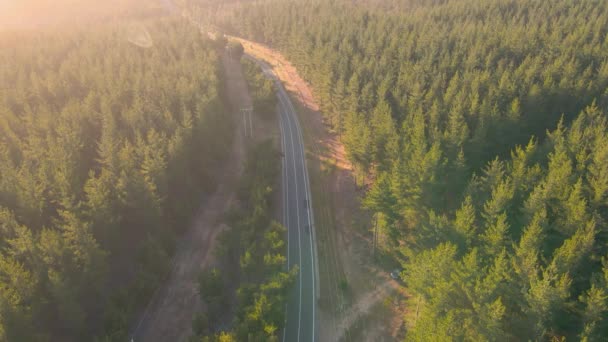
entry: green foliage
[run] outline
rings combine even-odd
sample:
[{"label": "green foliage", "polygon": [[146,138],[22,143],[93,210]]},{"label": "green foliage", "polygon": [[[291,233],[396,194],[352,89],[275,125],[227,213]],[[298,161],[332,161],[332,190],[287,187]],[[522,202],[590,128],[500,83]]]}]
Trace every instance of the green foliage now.
[{"label": "green foliage", "polygon": [[202,300],[207,306],[207,310],[204,316],[198,317],[194,322],[195,334],[202,335],[206,334],[216,326],[221,315],[228,303],[228,294],[225,289],[224,282],[218,269],[216,268],[202,272],[199,278],[199,293]]},{"label": "green foliage", "polygon": [[244,52],[244,49],[241,43],[237,41],[229,41],[226,47],[231,55],[231,57],[237,60],[240,60]]},{"label": "green foliage", "polygon": [[[593,2],[572,6],[568,0],[553,0],[538,7],[532,0],[510,1],[465,0],[452,2],[372,0],[374,7],[348,1],[314,1],[310,2],[267,0],[239,7],[215,19],[217,24],[229,31],[273,46],[281,50],[312,85],[322,110],[333,129],[342,134],[346,148],[357,168],[386,168],[386,159],[391,157],[395,145],[405,149],[412,141],[406,133],[412,117],[425,116],[427,143],[439,142],[444,155],[455,166],[461,151],[472,171],[497,155],[506,155],[514,145],[525,143],[530,135],[543,136],[548,126],[556,123],[562,112],[568,121],[595,98],[605,105],[608,80],[603,24],[607,20],[605,3]],[[459,169],[455,167],[441,178],[452,180]]]},{"label": "green foliage", "polygon": [[240,60],[243,67],[243,71],[249,87],[249,92],[253,99],[253,107],[255,112],[268,121],[276,116],[276,109],[277,99],[273,81],[265,76],[260,67],[256,65],[253,61],[244,58]]},{"label": "green foliage", "polygon": [[202,196],[213,188],[213,177],[208,166],[220,160],[230,140],[230,123],[225,117],[221,100],[218,58],[210,43],[195,29],[168,18],[150,17],[139,21],[152,38],[153,46],[144,48],[130,42],[123,29],[132,19],[118,18],[110,25],[96,23],[69,31],[58,28],[44,32],[13,32],[0,34],[0,149],[0,307],[0,340],[18,341],[47,340],[92,340],[95,336],[108,340],[125,340],[135,312],[149,297],[168,270],[174,235],[183,229]]},{"label": "green foliage", "polygon": [[[287,292],[291,287],[298,272],[298,267],[294,266],[291,270],[285,272],[285,242],[286,228],[271,219],[272,201],[280,163],[272,141],[268,140],[252,147],[249,152],[239,190],[240,207],[233,210],[230,216],[231,229],[223,232],[218,247],[227,266],[238,270],[236,278],[229,280],[239,285],[236,291],[237,303],[232,336],[235,340],[264,341],[278,341],[278,334],[284,323],[284,309],[287,298]],[[200,280],[200,295],[207,307],[207,319],[212,325],[208,332],[195,329],[195,340],[216,341],[220,335],[213,335],[215,321],[225,312],[227,280],[222,280],[217,269],[203,273]],[[201,327],[200,319],[193,322],[195,327]],[[223,305],[216,305],[219,301]]]},{"label": "green foliage", "polygon": [[[595,150],[594,142],[603,142],[608,133],[605,115],[592,106],[582,111],[571,128],[558,127],[541,149],[546,158],[532,153],[528,159],[520,147],[512,154],[513,159],[506,162],[492,161],[484,171],[484,176],[472,179],[468,187],[469,194],[453,215],[452,226],[457,234],[451,234],[445,223],[432,230],[419,227],[410,236],[420,243],[409,249],[413,258],[405,263],[405,280],[411,290],[420,295],[425,302],[420,318],[408,337],[414,340],[430,340],[444,333],[455,339],[474,340],[495,340],[499,336],[521,339],[545,339],[551,336],[596,340],[605,333],[608,322],[600,313],[606,312],[605,266],[598,262],[608,251],[607,241],[601,231],[606,229],[607,207],[594,208],[589,205],[594,195],[590,174],[596,167],[580,156],[580,146],[570,143],[577,133],[588,138],[591,143],[586,148]],[[536,179],[535,187],[515,179]],[[429,211],[429,223],[437,222],[437,214]],[[430,326],[437,330],[435,334],[424,333]],[[541,160],[533,165],[532,160]]]},{"label": "green foliage", "polygon": [[405,284],[422,300],[420,315],[406,337],[412,340],[598,340],[607,335],[605,269],[600,260],[608,254],[608,138],[605,108],[608,102],[607,2],[595,1],[574,3],[570,1],[494,0],[426,1],[422,0],[330,1],[267,0],[239,6],[215,21],[225,29],[280,49],[311,85],[328,125],[340,134],[360,185],[373,181],[362,202],[389,243],[382,246],[403,260]]},{"label": "green foliage", "polygon": [[195,317],[192,323],[192,328],[195,336],[196,335],[200,336],[204,335],[207,335],[210,329],[209,324],[209,316],[205,313],[200,312],[195,315]]},{"label": "green foliage", "polygon": [[340,290],[345,293],[348,289],[348,283],[346,279],[342,279],[341,281],[340,279],[339,286]]}]

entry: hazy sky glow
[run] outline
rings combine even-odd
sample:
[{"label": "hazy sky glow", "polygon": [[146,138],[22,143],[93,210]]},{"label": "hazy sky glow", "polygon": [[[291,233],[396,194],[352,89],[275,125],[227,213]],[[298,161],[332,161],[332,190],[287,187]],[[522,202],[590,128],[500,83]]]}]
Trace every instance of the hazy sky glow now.
[{"label": "hazy sky glow", "polygon": [[[82,21],[92,16],[102,16],[113,15],[143,2],[140,0],[30,0],[0,0],[0,28],[35,28],[47,25],[59,24]],[[147,1],[148,5],[153,1]]]}]

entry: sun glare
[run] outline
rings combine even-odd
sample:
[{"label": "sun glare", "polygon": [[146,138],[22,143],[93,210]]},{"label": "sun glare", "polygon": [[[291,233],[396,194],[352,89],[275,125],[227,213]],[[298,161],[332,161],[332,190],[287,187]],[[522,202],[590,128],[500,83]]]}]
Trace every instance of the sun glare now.
[{"label": "sun glare", "polygon": [[82,22],[92,17],[101,17],[114,15],[137,3],[142,3],[138,0],[128,0],[124,1],[116,0],[95,1],[87,0],[82,1],[76,0],[0,0],[0,29],[40,28],[49,25],[66,24]]}]

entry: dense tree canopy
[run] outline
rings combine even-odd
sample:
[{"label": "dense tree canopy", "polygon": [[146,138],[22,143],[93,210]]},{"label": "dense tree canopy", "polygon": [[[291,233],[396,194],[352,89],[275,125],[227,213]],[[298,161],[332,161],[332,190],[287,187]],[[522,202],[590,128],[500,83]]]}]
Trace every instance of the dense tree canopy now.
[{"label": "dense tree canopy", "polygon": [[204,193],[213,188],[213,165],[219,161],[230,140],[230,122],[223,113],[217,54],[196,29],[181,21],[154,18],[123,21],[39,32],[9,32],[0,35],[0,290],[0,340],[17,341],[53,340],[91,340],[94,335],[104,336],[109,340],[124,340],[135,308],[142,305],[168,269],[174,234],[183,229]]},{"label": "dense tree canopy", "polygon": [[376,216],[387,248],[403,262],[406,285],[424,305],[408,340],[541,340],[557,337],[595,341],[607,335],[608,247],[606,238],[608,175],[606,109],[608,102],[608,4],[604,1],[534,0],[428,0],[322,1],[269,0],[239,6],[216,22],[226,30],[273,46],[282,51],[312,85],[327,124],[340,135],[362,185],[367,179],[372,184],[362,204]]},{"label": "dense tree canopy", "polygon": [[[498,155],[506,156],[515,143],[526,143],[530,135],[543,136],[547,125],[555,124],[563,112],[568,122],[594,99],[604,106],[608,72],[606,38],[608,11],[605,3],[597,1],[580,3],[552,0],[540,5],[533,1],[496,0],[490,1],[469,0],[453,1],[440,5],[430,5],[430,1],[409,1],[409,11],[387,13],[365,7],[355,7],[341,1],[271,1],[237,10],[223,25],[228,30],[280,48],[312,84],[327,120],[335,130],[344,134],[344,142],[356,166],[365,170],[381,166],[388,157],[398,158],[397,147],[409,144],[413,134],[423,134],[428,148],[438,143],[450,169],[456,168],[460,154],[471,167],[479,167]],[[418,132],[411,132],[418,116],[424,117],[424,127],[418,127]],[[395,141],[386,140],[388,135],[400,137]]]},{"label": "dense tree canopy", "polygon": [[436,213],[430,209],[400,248],[409,258],[404,275],[407,285],[427,303],[412,334],[414,340],[433,340],[433,335],[427,335],[429,330],[467,340],[527,339],[540,340],[553,336],[565,336],[574,340],[599,341],[608,331],[606,316],[608,293],[608,249],[606,232],[608,215],[607,188],[608,165],[605,161],[608,135],[607,116],[595,106],[590,106],[581,113],[567,130],[561,123],[542,145],[532,139],[525,147],[519,146],[514,149],[510,158],[504,161],[495,159],[470,181],[460,208],[455,211]]}]

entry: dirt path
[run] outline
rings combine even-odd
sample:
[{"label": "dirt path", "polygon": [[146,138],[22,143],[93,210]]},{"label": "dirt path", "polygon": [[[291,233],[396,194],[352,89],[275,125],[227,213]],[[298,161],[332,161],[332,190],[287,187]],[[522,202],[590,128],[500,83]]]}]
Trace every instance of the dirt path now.
[{"label": "dirt path", "polygon": [[222,221],[224,213],[228,211],[234,198],[235,188],[242,171],[245,149],[240,121],[240,108],[251,106],[251,101],[241,71],[241,67],[238,61],[231,60],[224,54],[222,61],[226,78],[226,90],[230,97],[231,105],[230,111],[234,116],[236,131],[233,146],[222,171],[218,173],[217,189],[201,206],[189,230],[178,245],[167,281],[155,294],[142,318],[135,335],[135,341],[153,342],[158,341],[185,341],[192,335],[192,320],[196,312],[201,310],[201,301],[198,294],[198,276],[201,270],[213,265],[214,261],[213,249],[218,235],[225,227]]}]

